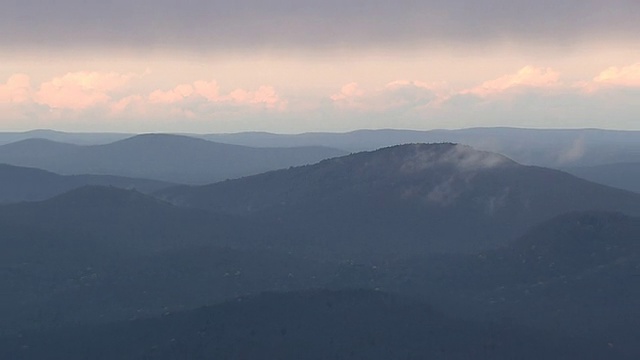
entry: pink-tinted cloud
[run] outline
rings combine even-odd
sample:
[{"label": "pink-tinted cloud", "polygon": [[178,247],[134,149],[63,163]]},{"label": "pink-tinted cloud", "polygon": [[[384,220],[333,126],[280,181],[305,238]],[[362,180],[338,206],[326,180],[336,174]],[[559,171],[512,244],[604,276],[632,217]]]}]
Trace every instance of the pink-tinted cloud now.
[{"label": "pink-tinted cloud", "polygon": [[216,81],[212,81],[208,82],[209,81],[198,80],[193,83],[193,86],[195,93],[211,102],[219,101],[220,97],[220,90],[219,86]]},{"label": "pink-tinted cloud", "polygon": [[4,84],[0,84],[0,104],[19,104],[29,102],[31,95],[31,82],[29,76],[24,74],[14,74]]},{"label": "pink-tinted cloud", "polygon": [[271,109],[282,109],[286,103],[272,86],[260,86],[257,90],[236,89],[225,95],[220,93],[220,89],[216,81],[209,82],[200,80],[189,84],[182,84],[177,86],[173,89],[167,91],[161,90],[154,90],[148,97],[150,103],[155,104],[172,104],[179,105],[188,101],[196,102],[203,101],[215,104],[221,104],[245,106],[262,106]]},{"label": "pink-tinted cloud", "polygon": [[391,82],[380,88],[372,89],[363,89],[356,83],[349,83],[344,85],[337,94],[333,94],[330,98],[336,108],[343,109],[353,110],[361,112],[383,112],[401,109],[408,110],[417,110],[429,106],[435,105],[436,101],[439,97],[444,95],[440,85],[417,81],[398,80]]},{"label": "pink-tinted cloud", "polygon": [[274,88],[270,86],[260,86],[256,91],[249,91],[241,89],[237,89],[231,92],[225,99],[230,99],[233,103],[241,105],[259,105],[271,109],[282,109],[286,106],[286,102],[281,99]]},{"label": "pink-tinted cloud", "polygon": [[47,82],[41,84],[38,91],[34,94],[34,99],[36,103],[56,109],[83,110],[108,103],[111,99],[110,94],[128,84],[130,80],[137,76],[134,74],[121,74],[113,72],[106,73],[81,71],[69,73],[63,76],[54,78]]},{"label": "pink-tinted cloud", "polygon": [[131,95],[118,100],[114,102],[110,105],[110,114],[117,117],[128,111],[133,113],[137,115],[146,115],[146,101],[144,97],[140,95]]},{"label": "pink-tinted cloud", "polygon": [[594,78],[594,82],[601,84],[629,87],[640,87],[640,62],[628,66],[620,67],[611,67],[601,72],[598,76]]},{"label": "pink-tinted cloud", "polygon": [[510,74],[491,80],[485,82],[474,88],[461,91],[461,94],[472,94],[481,97],[485,97],[502,93],[513,89],[532,88],[548,88],[560,86],[559,73],[550,68],[543,68],[530,66],[526,66],[514,74]]},{"label": "pink-tinted cloud", "polygon": [[632,87],[640,87],[640,62],[631,65],[620,67],[613,66],[603,71],[593,79],[594,86],[609,86]]},{"label": "pink-tinted cloud", "polygon": [[592,79],[588,81],[580,81],[574,84],[574,88],[578,89],[585,94],[592,95],[599,91],[611,90],[629,88],[640,88],[640,62],[631,65],[620,67],[612,66],[602,71]]},{"label": "pink-tinted cloud", "polygon": [[339,101],[348,101],[348,100],[360,97],[364,95],[364,90],[362,90],[356,82],[353,82],[343,85],[339,92],[331,96],[331,100],[338,102]]},{"label": "pink-tinted cloud", "polygon": [[149,96],[149,101],[152,103],[158,103],[171,104],[181,102],[194,94],[194,89],[192,85],[186,84],[182,84],[175,87],[174,89],[166,91],[160,90],[153,91]]}]

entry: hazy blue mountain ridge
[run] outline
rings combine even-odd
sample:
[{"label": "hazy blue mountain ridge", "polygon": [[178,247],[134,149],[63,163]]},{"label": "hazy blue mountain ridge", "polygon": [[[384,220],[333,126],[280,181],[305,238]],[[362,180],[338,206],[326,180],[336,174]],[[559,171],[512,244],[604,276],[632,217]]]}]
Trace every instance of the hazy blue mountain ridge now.
[{"label": "hazy blue mountain ridge", "polygon": [[323,147],[279,148],[260,149],[234,145],[221,144],[185,136],[157,134],[145,134],[107,144],[86,146],[59,143],[41,139],[31,139],[0,146],[0,162],[20,166],[34,167],[66,175],[89,174],[113,175],[157,180],[178,183],[202,184],[259,173],[271,170],[316,162],[326,158],[343,155],[343,151]]},{"label": "hazy blue mountain ridge", "polygon": [[0,164],[0,203],[43,200],[86,185],[94,185],[111,186],[126,189],[134,189],[144,193],[150,193],[171,186],[175,186],[175,184],[153,180],[130,178],[107,175],[77,175],[65,176],[34,168],[29,168]]},{"label": "hazy blue mountain ridge", "polygon": [[630,163],[615,163],[596,166],[584,167],[574,167],[565,169],[567,172],[591,181],[626,190],[640,193],[640,162],[632,162]]},{"label": "hazy blue mountain ridge", "polygon": [[589,166],[621,162],[640,161],[640,132],[593,129],[537,129],[495,127],[491,128],[472,128],[452,130],[432,130],[424,131],[391,129],[369,130],[359,130],[343,133],[307,133],[291,135],[252,132],[232,134],[218,134],[200,135],[204,138],[225,143],[255,146],[297,146],[320,145],[352,151],[368,151],[390,146],[411,143],[428,143],[451,142],[465,144],[481,150],[501,153],[523,164],[557,168],[572,166]]}]

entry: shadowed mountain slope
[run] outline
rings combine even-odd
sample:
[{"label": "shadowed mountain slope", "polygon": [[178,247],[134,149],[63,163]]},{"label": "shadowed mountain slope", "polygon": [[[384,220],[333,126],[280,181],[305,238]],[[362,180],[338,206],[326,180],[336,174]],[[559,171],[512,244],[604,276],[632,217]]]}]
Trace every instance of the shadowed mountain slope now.
[{"label": "shadowed mountain slope", "polygon": [[328,280],[331,268],[308,260],[266,250],[274,239],[281,241],[285,238],[272,228],[259,226],[247,220],[209,213],[199,210],[179,208],[137,192],[105,187],[84,187],[42,202],[12,204],[0,206],[0,286],[4,290],[3,305],[0,309],[0,333],[7,333],[26,328],[48,328],[71,322],[102,322],[161,314],[167,310],[188,309],[246,294],[268,290],[289,290],[318,286]]},{"label": "shadowed mountain slope", "polygon": [[471,252],[503,245],[522,234],[531,226],[565,212],[579,210],[608,210],[640,215],[640,195],[591,183],[559,171],[543,168],[522,166],[498,154],[478,151],[466,146],[450,144],[414,144],[398,146],[327,160],[311,165],[198,187],[175,187],[160,191],[157,196],[177,204],[239,215],[287,227],[301,238],[292,251],[343,260],[399,257],[436,252]]},{"label": "shadowed mountain slope", "polygon": [[376,288],[419,297],[448,313],[482,319],[497,319],[508,318],[515,322],[545,329],[554,329],[570,336],[591,336],[605,338],[626,354],[640,354],[640,337],[635,329],[640,318],[640,218],[605,212],[577,212],[562,215],[537,226],[506,247],[473,255],[437,255],[365,266],[361,265],[344,266],[338,283],[342,286]]},{"label": "shadowed mountain slope", "polygon": [[19,338],[0,339],[0,356],[17,360],[40,359],[159,359],[310,359],[521,359],[618,359],[623,358],[601,340],[591,342],[558,337],[505,324],[484,324],[450,319],[439,314],[427,306],[384,293],[363,291],[318,291],[312,292],[277,294],[263,294],[189,312],[170,315],[155,319],[72,329],[61,329],[55,333],[41,334],[24,334]]},{"label": "shadowed mountain slope", "polygon": [[207,183],[254,174],[276,169],[312,163],[328,158],[345,154],[341,151],[322,147],[277,148],[264,149],[215,143],[200,139],[176,135],[149,134],[136,136],[105,145],[83,146],[59,143],[41,139],[31,139],[0,146],[0,162],[20,166],[34,167],[66,175],[79,174],[98,174],[145,178],[178,183],[199,184]]}]

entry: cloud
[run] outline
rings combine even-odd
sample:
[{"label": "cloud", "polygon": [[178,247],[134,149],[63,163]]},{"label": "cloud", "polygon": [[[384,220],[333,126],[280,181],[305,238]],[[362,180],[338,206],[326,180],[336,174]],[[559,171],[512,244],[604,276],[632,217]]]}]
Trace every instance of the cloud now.
[{"label": "cloud", "polygon": [[235,104],[244,105],[260,105],[270,109],[282,109],[286,106],[286,102],[281,99],[274,88],[270,86],[260,86],[256,91],[249,91],[241,89],[237,89],[231,92],[228,96],[223,98],[224,101],[229,100]]},{"label": "cloud", "polygon": [[18,104],[28,102],[31,95],[31,85],[30,76],[23,74],[14,74],[9,78],[5,84],[0,84],[0,104]]},{"label": "cloud", "polygon": [[628,66],[620,67],[611,67],[601,72],[598,76],[594,78],[594,82],[602,84],[631,87],[640,87],[640,62]]},{"label": "cloud", "polygon": [[152,90],[147,94],[133,94],[111,102],[109,109],[109,117],[113,119],[125,118],[134,119],[164,120],[170,118],[176,120],[219,120],[223,118],[227,120],[250,115],[264,110],[276,112],[285,111],[288,102],[281,98],[275,89],[270,86],[261,86],[254,90],[236,89],[227,93],[221,92],[220,87],[216,81],[197,80],[191,83],[184,83],[167,90],[161,89]]},{"label": "cloud", "polygon": [[114,102],[109,106],[110,114],[113,117],[117,117],[121,116],[128,111],[133,114],[140,116],[147,115],[146,109],[148,103],[145,98],[141,95],[136,94],[124,97]]},{"label": "cloud", "polygon": [[550,68],[541,68],[530,66],[525,66],[514,74],[510,74],[491,80],[485,82],[474,88],[462,91],[461,94],[472,94],[481,97],[485,97],[502,93],[509,90],[527,88],[545,88],[556,87],[560,85],[559,78],[559,73]]},{"label": "cloud", "polygon": [[[273,86],[265,85],[249,88],[222,85],[214,80],[201,80],[160,87],[151,76],[139,81],[143,74],[129,73],[78,71],[55,76],[42,82],[35,82],[26,74],[15,74],[0,83],[0,117],[27,126],[16,119],[31,119],[37,127],[52,126],[40,121],[79,121],[84,118],[89,124],[108,123],[136,124],[141,129],[152,124],[193,120],[190,124],[225,123],[225,131],[257,128],[268,131],[351,130],[357,128],[454,128],[474,126],[579,127],[636,128],[640,110],[640,86],[636,86],[637,64],[606,68],[582,82],[567,82],[552,68],[527,66],[517,71],[482,82],[468,88],[454,88],[449,84],[412,80],[395,80],[379,87],[365,86],[351,82],[323,95],[301,92],[284,96]],[[569,158],[580,155],[579,143],[561,155]],[[586,93],[585,84],[593,86],[596,90]]]},{"label": "cloud", "polygon": [[36,121],[47,120],[64,121],[89,117],[97,121],[136,120],[145,122],[170,119],[209,119],[226,117],[230,119],[251,116],[263,111],[280,112],[286,109],[287,101],[280,96],[274,87],[265,85],[252,89],[239,88],[223,93],[216,81],[197,80],[191,83],[179,84],[169,89],[153,89],[153,83],[147,82],[147,90],[132,81],[149,73],[130,73],[78,71],[54,77],[38,84],[32,85],[30,77],[24,74],[15,74],[8,78],[5,83],[0,83],[0,117],[4,120],[30,119]]},{"label": "cloud", "polygon": [[82,110],[108,103],[111,99],[111,93],[122,88],[138,75],[132,74],[121,74],[113,72],[103,73],[82,71],[67,73],[66,75],[54,78],[41,84],[38,91],[34,95],[34,101],[39,104],[48,106],[53,109],[59,109]]},{"label": "cloud", "polygon": [[181,102],[187,98],[194,94],[194,89],[192,85],[187,84],[183,84],[175,87],[174,89],[166,91],[160,90],[153,91],[149,96],[149,100],[152,104],[157,103],[171,104]]},{"label": "cloud", "polygon": [[415,81],[397,80],[389,83],[383,87],[375,89],[364,89],[354,82],[346,84],[336,93],[329,97],[335,107],[339,109],[356,111],[361,112],[376,112],[381,113],[390,112],[419,110],[427,107],[436,105],[437,101],[443,97],[445,92],[440,84],[431,84],[419,81]]},{"label": "cloud", "polygon": [[220,89],[217,82],[213,81],[209,82],[201,80],[195,81],[193,85],[195,93],[209,101],[217,101],[220,97]]},{"label": "cloud", "polygon": [[189,84],[181,84],[170,90],[155,90],[149,94],[148,99],[151,104],[166,104],[185,105],[197,103],[223,104],[227,105],[250,106],[257,106],[269,109],[278,109],[283,110],[287,102],[280,97],[274,87],[264,85],[255,90],[248,90],[239,88],[232,91],[227,94],[221,94],[220,89],[216,81],[207,81],[199,80]]},{"label": "cloud", "polygon": [[355,81],[347,84],[343,85],[339,92],[329,97],[335,102],[344,101],[349,101],[363,96],[364,92]]},{"label": "cloud", "polygon": [[310,48],[400,46],[454,42],[468,45],[502,41],[565,44],[602,38],[635,41],[640,25],[637,19],[640,12],[640,2],[628,0],[537,0],[456,0],[398,0],[393,2],[362,0],[341,1],[337,0],[250,0],[224,1],[194,0],[180,2],[173,0],[113,0],[109,1],[87,0],[70,0],[55,2],[36,0],[23,0],[4,3],[0,21],[0,46],[27,47],[83,47],[90,48],[116,46],[149,47],[158,46],[198,50],[215,49],[270,47],[299,47]]}]

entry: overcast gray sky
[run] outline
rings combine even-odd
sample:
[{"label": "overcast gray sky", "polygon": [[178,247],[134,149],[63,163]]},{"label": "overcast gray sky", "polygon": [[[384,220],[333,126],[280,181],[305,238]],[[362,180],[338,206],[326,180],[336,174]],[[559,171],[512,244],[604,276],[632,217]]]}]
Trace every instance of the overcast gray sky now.
[{"label": "overcast gray sky", "polygon": [[383,1],[379,0],[321,1],[299,0],[172,1],[166,0],[120,0],[102,1],[68,0],[59,1],[4,0],[0,17],[1,42],[6,46],[147,46],[158,44],[180,48],[203,47],[211,49],[240,48],[259,46],[306,47],[346,46],[355,47],[408,45],[454,42],[472,44],[505,40],[559,43],[589,41],[594,38],[634,39],[640,31],[640,2],[633,0],[409,0]]}]

